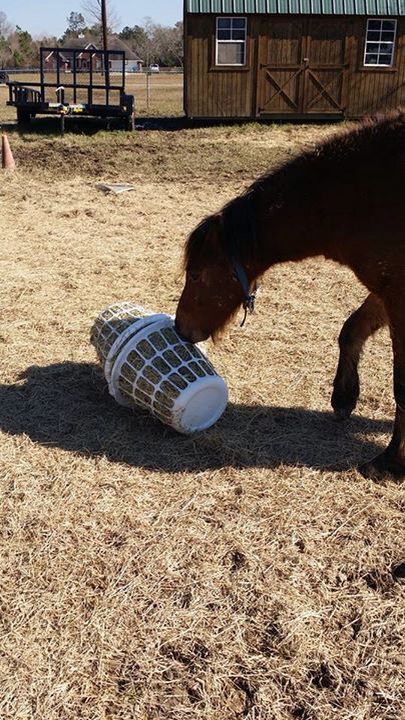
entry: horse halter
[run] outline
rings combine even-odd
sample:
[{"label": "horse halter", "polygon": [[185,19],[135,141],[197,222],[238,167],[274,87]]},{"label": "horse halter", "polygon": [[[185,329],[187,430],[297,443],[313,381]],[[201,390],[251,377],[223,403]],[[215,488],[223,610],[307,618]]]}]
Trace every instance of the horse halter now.
[{"label": "horse halter", "polygon": [[244,316],[240,325],[240,327],[244,327],[248,313],[251,314],[254,312],[254,307],[256,298],[257,288],[258,287],[255,280],[253,292],[249,293],[249,284],[245,269],[238,260],[232,257],[231,262],[235,277],[240,282],[244,297],[243,302]]}]

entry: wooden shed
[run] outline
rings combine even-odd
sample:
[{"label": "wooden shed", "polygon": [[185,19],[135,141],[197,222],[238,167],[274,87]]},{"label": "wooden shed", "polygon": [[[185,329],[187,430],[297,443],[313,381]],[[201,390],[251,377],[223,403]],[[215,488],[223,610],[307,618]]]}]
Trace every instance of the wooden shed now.
[{"label": "wooden shed", "polygon": [[318,119],[357,118],[367,113],[394,108],[405,103],[405,0],[184,0],[185,61],[185,113],[189,118]]}]

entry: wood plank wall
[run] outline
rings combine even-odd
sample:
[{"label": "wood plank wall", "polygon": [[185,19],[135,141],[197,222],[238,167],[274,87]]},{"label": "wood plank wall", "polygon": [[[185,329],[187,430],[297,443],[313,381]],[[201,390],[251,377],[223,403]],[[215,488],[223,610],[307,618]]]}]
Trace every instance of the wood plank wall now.
[{"label": "wood plank wall", "polygon": [[254,44],[249,37],[247,44],[248,69],[244,68],[227,69],[215,66],[215,16],[190,14],[187,19],[187,32],[185,53],[186,57],[186,66],[185,87],[187,102],[186,113],[189,117],[230,118],[247,118],[252,116],[252,98],[254,90],[253,76],[254,72]]},{"label": "wood plank wall", "polygon": [[[189,14],[186,19],[185,76],[185,110],[188,117],[203,118],[258,118],[256,98],[263,82],[258,64],[260,37],[268,20],[261,15],[248,17],[247,68],[219,68],[215,66],[215,16]],[[393,69],[364,68],[363,59],[367,17],[328,17],[323,16],[322,21],[336,24],[337,20],[347,25],[346,46],[346,59],[348,63],[345,80],[345,117],[358,118],[365,114],[392,109],[400,105],[405,105],[405,18],[398,18],[397,35]],[[296,27],[305,25],[305,17],[271,16],[273,28],[279,22],[280,28],[276,35],[280,36],[281,24],[286,28],[286,41],[296,41]],[[294,32],[288,30],[288,23],[295,24]],[[281,64],[293,60],[289,57],[279,60]],[[286,117],[294,117],[290,107]]]},{"label": "wood plank wall", "polygon": [[353,18],[348,26],[348,38],[350,58],[350,66],[349,70],[347,116],[353,118],[378,111],[386,111],[405,103],[405,18],[398,19],[397,26],[397,34],[394,58],[393,68],[364,68],[363,63],[364,48],[367,18]]}]

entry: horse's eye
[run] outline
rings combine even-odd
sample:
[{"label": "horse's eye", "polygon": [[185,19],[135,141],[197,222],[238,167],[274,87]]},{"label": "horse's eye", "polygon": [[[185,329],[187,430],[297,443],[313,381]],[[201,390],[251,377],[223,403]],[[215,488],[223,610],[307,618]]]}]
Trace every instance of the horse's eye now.
[{"label": "horse's eye", "polygon": [[191,282],[195,282],[197,281],[199,276],[198,273],[194,272],[189,272],[187,273],[187,277]]}]

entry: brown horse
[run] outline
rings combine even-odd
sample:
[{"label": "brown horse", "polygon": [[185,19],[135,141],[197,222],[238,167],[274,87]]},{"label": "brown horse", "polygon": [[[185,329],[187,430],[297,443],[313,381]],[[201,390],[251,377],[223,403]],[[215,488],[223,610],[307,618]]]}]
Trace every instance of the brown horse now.
[{"label": "brown horse", "polygon": [[274,172],[260,178],[219,212],[204,219],[191,234],[186,245],[185,259],[186,281],[177,309],[176,325],[182,336],[195,343],[214,335],[228,322],[243,302],[246,312],[253,304],[252,290],[257,278],[274,264],[321,255],[351,268],[370,293],[364,303],[346,321],[339,336],[340,354],[332,397],[332,407],[339,418],[348,418],[355,407],[359,393],[358,360],[366,339],[385,324],[389,323],[394,355],[394,391],[396,411],[393,435],[388,447],[382,454],[360,468],[366,476],[388,472],[401,477],[405,475],[405,130],[405,112],[399,111],[391,115],[365,121],[353,130],[345,133],[294,159]]}]

